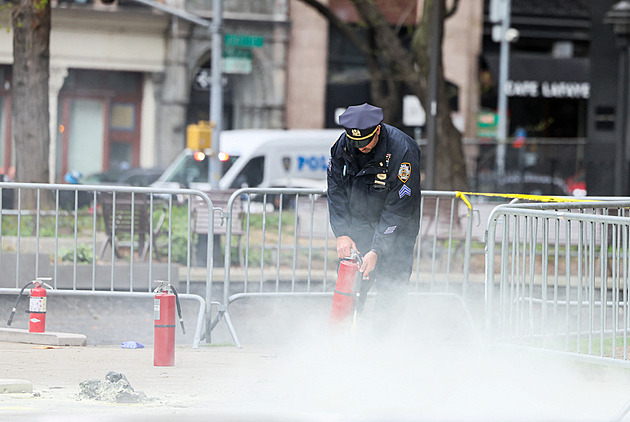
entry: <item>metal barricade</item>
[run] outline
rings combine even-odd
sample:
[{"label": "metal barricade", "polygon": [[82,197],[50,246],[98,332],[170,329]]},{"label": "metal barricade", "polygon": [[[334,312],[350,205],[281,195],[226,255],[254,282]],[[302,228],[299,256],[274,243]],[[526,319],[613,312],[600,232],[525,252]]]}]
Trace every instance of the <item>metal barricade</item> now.
[{"label": "metal barricade", "polygon": [[611,200],[566,203],[524,204],[503,205],[494,209],[488,221],[486,263],[486,330],[490,339],[501,342],[507,342],[610,359],[628,360],[628,327],[630,316],[627,298],[630,273],[629,200]]},{"label": "metal barricade", "polygon": [[[243,240],[232,235],[233,224],[226,224],[226,235],[223,296],[217,317],[211,325],[211,330],[224,317],[234,341],[240,348],[240,343],[230,318],[229,307],[234,301],[247,297],[284,297],[313,296],[332,297],[334,291],[338,261],[336,250],[336,240],[330,228],[326,192],[321,190],[276,188],[266,189],[247,188],[236,191],[228,201],[227,210],[228,219],[241,218]],[[410,282],[410,294],[450,293],[465,299],[469,286],[469,275],[473,210],[469,202],[462,200],[463,196],[454,192],[423,191],[421,205],[421,225],[416,246],[414,267]],[[233,258],[233,241],[243,242],[240,259]]]},{"label": "metal barricade", "polygon": [[[194,201],[206,209],[206,215],[213,215],[213,203],[205,193],[193,190],[120,187],[100,185],[71,185],[16,183],[0,183],[0,284],[0,294],[16,295],[26,283],[39,277],[52,277],[50,295],[153,298],[153,281],[163,280],[178,287],[181,299],[196,301],[200,304],[192,347],[197,347],[204,334],[204,315],[210,315],[212,282],[213,242],[203,249],[207,259],[204,268],[196,269],[193,264],[194,238],[192,231]],[[203,283],[205,292],[192,292],[192,280]],[[210,224],[210,237],[214,229]]]}]

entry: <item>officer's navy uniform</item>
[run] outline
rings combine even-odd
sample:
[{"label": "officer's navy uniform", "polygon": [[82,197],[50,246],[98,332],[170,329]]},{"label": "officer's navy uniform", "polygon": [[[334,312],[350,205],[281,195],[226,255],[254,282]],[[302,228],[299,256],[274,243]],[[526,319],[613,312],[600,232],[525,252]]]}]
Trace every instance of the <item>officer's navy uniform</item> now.
[{"label": "officer's navy uniform", "polygon": [[[364,103],[364,105],[351,107],[343,114],[349,114],[344,121],[342,116],[340,121],[346,130],[332,147],[327,177],[328,187],[328,200],[331,226],[336,237],[350,236],[363,256],[372,249],[378,256],[376,267],[370,275],[371,283],[376,280],[379,298],[391,294],[400,296],[408,281],[412,270],[415,242],[419,230],[421,190],[420,183],[420,150],[415,140],[399,130],[382,122],[382,110]],[[377,144],[371,152],[364,154],[352,143],[349,133],[352,128],[366,129],[381,124],[381,129]],[[396,305],[386,299],[389,306]]]}]

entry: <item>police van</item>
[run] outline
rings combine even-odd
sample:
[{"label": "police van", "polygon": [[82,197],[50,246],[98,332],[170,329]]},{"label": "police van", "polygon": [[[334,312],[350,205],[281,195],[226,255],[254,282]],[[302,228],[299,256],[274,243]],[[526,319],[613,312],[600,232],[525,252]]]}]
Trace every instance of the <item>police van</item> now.
[{"label": "police van", "polygon": [[[243,187],[267,187],[326,188],[326,170],[331,147],[343,132],[342,129],[327,129],[319,130],[299,129],[283,130],[261,129],[221,131],[218,159],[222,166],[221,177],[218,183],[218,189],[237,189]],[[151,186],[173,188],[183,187],[206,191],[210,189],[209,178],[209,149],[185,148]]]}]

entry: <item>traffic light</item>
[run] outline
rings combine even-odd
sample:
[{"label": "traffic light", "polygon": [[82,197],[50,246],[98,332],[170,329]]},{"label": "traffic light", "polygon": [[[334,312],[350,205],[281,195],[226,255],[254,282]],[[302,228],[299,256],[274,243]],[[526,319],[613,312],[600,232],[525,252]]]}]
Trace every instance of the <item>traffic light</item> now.
[{"label": "traffic light", "polygon": [[211,139],[212,129],[210,123],[207,121],[200,121],[196,124],[191,124],[187,126],[187,148],[193,150],[203,150],[211,148]]}]

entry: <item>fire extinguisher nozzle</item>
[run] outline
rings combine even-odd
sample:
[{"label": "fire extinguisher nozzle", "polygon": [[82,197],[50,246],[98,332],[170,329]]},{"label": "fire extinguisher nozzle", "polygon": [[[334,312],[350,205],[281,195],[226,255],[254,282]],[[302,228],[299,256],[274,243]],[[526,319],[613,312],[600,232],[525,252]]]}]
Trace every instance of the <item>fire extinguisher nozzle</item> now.
[{"label": "fire extinguisher nozzle", "polygon": [[16,308],[13,308],[10,316],[7,323],[7,326],[11,326],[13,318],[14,318],[16,312]]},{"label": "fire extinguisher nozzle", "polygon": [[185,329],[184,324],[183,318],[180,318],[180,322],[182,329],[183,334],[185,335],[186,333]]}]

